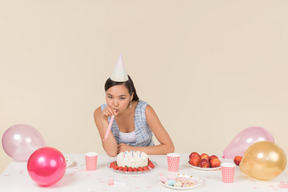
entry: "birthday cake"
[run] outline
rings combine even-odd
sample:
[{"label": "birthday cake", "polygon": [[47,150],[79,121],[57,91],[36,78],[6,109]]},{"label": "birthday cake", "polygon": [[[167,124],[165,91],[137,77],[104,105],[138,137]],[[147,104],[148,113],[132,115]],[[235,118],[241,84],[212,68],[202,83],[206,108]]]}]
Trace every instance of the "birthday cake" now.
[{"label": "birthday cake", "polygon": [[131,172],[135,173],[135,172],[139,173],[143,173],[144,172],[149,171],[155,168],[155,166],[152,161],[150,161],[147,154],[143,152],[137,151],[126,151],[118,154],[117,157],[116,161],[111,162],[106,166],[108,166],[118,172],[131,173]]},{"label": "birthday cake", "polygon": [[143,167],[148,165],[148,155],[144,152],[136,151],[124,151],[126,152],[122,152],[117,155],[117,165],[119,166],[126,167],[130,167],[134,168]]}]

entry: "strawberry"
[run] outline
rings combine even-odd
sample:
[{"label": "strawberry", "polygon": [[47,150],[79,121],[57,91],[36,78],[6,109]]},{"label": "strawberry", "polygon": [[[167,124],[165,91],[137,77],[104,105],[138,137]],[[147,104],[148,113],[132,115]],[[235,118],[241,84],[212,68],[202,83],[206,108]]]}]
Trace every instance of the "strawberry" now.
[{"label": "strawberry", "polygon": [[138,171],[136,167],[134,167],[133,170],[135,172],[137,172]]},{"label": "strawberry", "polygon": [[148,166],[145,166],[143,167],[144,171],[148,171],[149,170]]},{"label": "strawberry", "polygon": [[143,172],[143,168],[142,167],[138,167],[138,171],[139,171]]},{"label": "strawberry", "polygon": [[123,167],[121,166],[117,169],[120,171],[124,170],[123,169]]},{"label": "strawberry", "polygon": [[113,162],[111,162],[109,167],[112,168],[114,168],[112,167],[116,164]]},{"label": "strawberry", "polygon": [[132,167],[129,167],[128,170],[130,172],[134,171],[133,170]]},{"label": "strawberry", "polygon": [[114,170],[118,170],[118,166],[116,165],[114,165],[113,168]]},{"label": "strawberry", "polygon": [[123,172],[127,172],[128,168],[126,165],[123,169]]}]

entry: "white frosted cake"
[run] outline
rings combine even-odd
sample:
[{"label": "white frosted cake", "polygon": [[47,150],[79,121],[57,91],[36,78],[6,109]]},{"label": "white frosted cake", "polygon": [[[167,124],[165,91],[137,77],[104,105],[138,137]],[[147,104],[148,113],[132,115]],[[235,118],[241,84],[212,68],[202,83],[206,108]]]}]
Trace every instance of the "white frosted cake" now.
[{"label": "white frosted cake", "polygon": [[146,153],[138,151],[137,152],[133,151],[124,151],[126,152],[122,152],[117,155],[117,164],[120,168],[120,166],[125,167],[125,166],[134,168],[143,167],[148,165],[148,155]]}]

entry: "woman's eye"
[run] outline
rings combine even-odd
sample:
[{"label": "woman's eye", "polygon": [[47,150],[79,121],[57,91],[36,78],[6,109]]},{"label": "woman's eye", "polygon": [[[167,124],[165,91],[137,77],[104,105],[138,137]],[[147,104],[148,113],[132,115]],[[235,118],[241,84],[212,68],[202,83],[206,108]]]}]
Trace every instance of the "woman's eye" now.
[{"label": "woman's eye", "polygon": [[121,97],[120,98],[121,100],[125,100],[127,98]]},{"label": "woman's eye", "polygon": [[112,96],[108,96],[109,99],[112,99]]}]

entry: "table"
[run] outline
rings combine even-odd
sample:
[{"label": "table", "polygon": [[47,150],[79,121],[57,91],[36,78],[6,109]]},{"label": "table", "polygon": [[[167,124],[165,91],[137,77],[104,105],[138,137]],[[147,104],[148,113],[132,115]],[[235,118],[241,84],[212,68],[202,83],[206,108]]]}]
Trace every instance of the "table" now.
[{"label": "table", "polygon": [[[14,162],[10,163],[0,176],[0,192],[20,192],[43,192],[47,191],[64,192],[93,192],[136,191],[150,192],[155,191],[159,192],[176,191],[162,186],[159,182],[159,173],[168,174],[167,159],[165,155],[150,155],[148,158],[159,165],[153,170],[143,174],[120,174],[107,167],[107,163],[117,159],[114,157],[110,157],[105,154],[99,154],[98,158],[97,169],[96,171],[85,172],[85,161],[84,154],[64,154],[65,156],[70,157],[77,163],[77,165],[67,168],[64,176],[60,181],[53,185],[48,187],[43,187],[39,186],[29,177],[25,162]],[[280,175],[272,180],[268,181],[262,181],[251,178],[241,172],[236,166],[234,183],[230,184],[221,183],[221,170],[207,171],[198,170],[191,168],[188,164],[188,154],[181,154],[180,159],[179,173],[198,176],[204,180],[204,184],[196,188],[188,190],[191,191],[201,191],[205,192],[218,191],[241,192],[245,191],[254,192],[276,191],[280,192],[284,191],[288,192],[288,174],[284,172]],[[108,185],[108,181],[112,177],[115,181],[127,183],[125,186]]]}]

